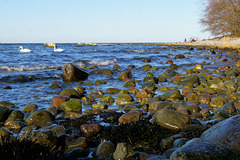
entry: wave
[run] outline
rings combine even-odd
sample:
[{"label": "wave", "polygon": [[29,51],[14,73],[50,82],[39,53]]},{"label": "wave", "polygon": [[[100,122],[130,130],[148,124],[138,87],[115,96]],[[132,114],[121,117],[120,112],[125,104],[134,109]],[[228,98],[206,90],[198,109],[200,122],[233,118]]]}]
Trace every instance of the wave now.
[{"label": "wave", "polygon": [[7,72],[17,72],[32,71],[38,70],[53,69],[57,69],[55,68],[60,67],[62,66],[46,65],[36,65],[32,66],[28,65],[17,65],[13,66],[0,66],[0,71]]},{"label": "wave", "polygon": [[111,60],[99,61],[93,60],[89,62],[88,63],[92,65],[97,65],[104,66],[114,64],[118,62],[117,59],[113,59]]}]

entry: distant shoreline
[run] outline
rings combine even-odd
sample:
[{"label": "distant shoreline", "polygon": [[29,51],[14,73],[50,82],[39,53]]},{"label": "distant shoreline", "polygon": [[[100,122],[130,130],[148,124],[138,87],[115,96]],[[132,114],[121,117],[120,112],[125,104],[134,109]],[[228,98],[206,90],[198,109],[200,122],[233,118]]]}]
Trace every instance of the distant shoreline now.
[{"label": "distant shoreline", "polygon": [[170,45],[187,46],[196,46],[201,47],[199,46],[205,47],[209,47],[221,49],[240,49],[240,37],[228,36],[222,36],[224,37],[219,37],[211,39],[205,39],[201,41],[191,42],[182,42],[166,43],[163,45]]}]

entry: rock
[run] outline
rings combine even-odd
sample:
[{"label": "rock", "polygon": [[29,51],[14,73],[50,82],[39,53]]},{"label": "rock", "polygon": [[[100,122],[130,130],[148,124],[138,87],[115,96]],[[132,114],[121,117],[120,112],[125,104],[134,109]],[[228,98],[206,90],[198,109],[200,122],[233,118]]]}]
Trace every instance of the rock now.
[{"label": "rock", "polygon": [[117,94],[122,90],[115,88],[107,88],[106,93],[109,94]]},{"label": "rock", "polygon": [[49,43],[45,43],[44,46],[45,47],[54,47],[55,46],[56,48],[56,44],[55,43],[47,42]]},{"label": "rock", "polygon": [[134,80],[130,80],[126,82],[124,82],[126,83],[122,86],[127,88],[131,87],[135,87],[136,85],[135,81]]},{"label": "rock", "polygon": [[149,91],[145,89],[141,90],[141,91],[137,93],[136,98],[144,98],[148,97],[149,93]]},{"label": "rock", "polygon": [[124,142],[120,143],[118,143],[115,151],[113,155],[113,158],[116,159],[126,159],[126,158],[134,156],[136,154],[132,148],[130,148],[128,144]]},{"label": "rock", "polygon": [[184,145],[188,140],[187,138],[178,138],[180,139],[176,139],[173,143],[173,147],[180,147]]},{"label": "rock", "polygon": [[152,65],[148,64],[146,64],[142,66],[142,69],[147,70],[151,69],[152,67]]},{"label": "rock", "polygon": [[147,82],[158,83],[158,79],[154,77],[144,77],[143,82]]},{"label": "rock", "polygon": [[140,113],[137,111],[131,111],[129,112],[124,114],[120,117],[118,121],[119,121],[120,124],[125,124],[138,121],[140,120]]},{"label": "rock", "polygon": [[121,68],[118,64],[114,64],[113,68],[116,69],[120,69]]},{"label": "rock", "polygon": [[100,143],[96,150],[95,155],[96,158],[99,159],[111,159],[113,158],[113,154],[116,148],[116,146],[112,143],[108,141],[103,141],[105,142]]},{"label": "rock", "polygon": [[131,95],[122,93],[122,94],[119,95],[116,100],[116,105],[125,105],[133,103],[134,101],[133,97]]},{"label": "rock", "polygon": [[17,120],[23,120],[24,114],[22,111],[18,110],[14,110],[13,113],[12,111],[8,118],[11,118],[12,117],[16,119]]},{"label": "rock", "polygon": [[175,56],[175,59],[181,59],[186,57],[182,54],[179,54]]},{"label": "rock", "polygon": [[73,99],[75,100],[72,100],[65,102],[60,105],[60,109],[65,112],[75,112],[82,113],[82,101],[78,99]]},{"label": "rock", "polygon": [[107,83],[101,80],[96,80],[94,84],[97,85],[105,84]]},{"label": "rock", "polygon": [[95,70],[90,72],[90,74],[98,74],[107,75],[111,75],[114,73],[109,69],[97,69]]},{"label": "rock", "polygon": [[52,107],[59,108],[61,104],[69,100],[69,97],[65,96],[53,96],[52,100],[51,98],[50,106]]},{"label": "rock", "polygon": [[158,81],[161,82],[167,82],[167,78],[166,78],[161,75],[158,76]]},{"label": "rock", "polygon": [[224,105],[221,109],[219,115],[225,118],[228,118],[234,115],[238,114],[236,109],[233,103],[228,103],[224,104]]},{"label": "rock", "polygon": [[209,105],[213,108],[219,108],[223,106],[224,106],[224,101],[220,99],[219,100],[216,96],[216,98],[212,99]]},{"label": "rock", "polygon": [[66,158],[70,160],[80,159],[88,156],[90,152],[89,151],[88,149],[84,149],[79,147],[80,148],[75,148],[67,150],[65,154],[66,154]]},{"label": "rock", "polygon": [[69,63],[65,65],[63,71],[62,75],[63,77],[63,82],[67,83],[70,82],[76,82],[86,80],[88,77],[88,73],[85,72],[81,70],[81,69],[74,65],[70,63]]},{"label": "rock", "polygon": [[104,104],[111,104],[115,102],[115,100],[109,95],[104,95],[99,101]]},{"label": "rock", "polygon": [[157,111],[151,120],[153,122],[151,123],[156,123],[161,126],[168,129],[172,130],[176,130],[183,129],[186,125],[191,123],[191,118],[187,115],[183,114],[179,112],[168,109],[164,109]]},{"label": "rock", "polygon": [[73,89],[77,90],[80,94],[83,94],[81,95],[85,94],[85,90],[82,86],[78,86]]},{"label": "rock", "polygon": [[193,74],[194,75],[190,75],[186,77],[183,81],[179,81],[178,84],[180,85],[195,84],[199,84],[199,77],[198,76]]},{"label": "rock", "polygon": [[65,149],[80,148],[78,147],[83,148],[84,148],[84,149],[88,147],[87,141],[86,137],[80,137],[71,141],[66,144]]},{"label": "rock", "polygon": [[184,145],[175,151],[174,151],[170,157],[170,160],[214,160],[223,160],[228,159],[231,154],[230,150],[220,145],[215,144],[211,143],[207,143],[202,140],[199,138],[195,138],[189,141]]},{"label": "rock", "polygon": [[164,156],[160,155],[154,155],[150,157],[145,160],[168,160],[168,158]]},{"label": "rock", "polygon": [[[1,142],[3,138],[4,139],[7,138],[5,139],[10,138],[11,135],[13,135],[13,133],[7,129],[2,127],[0,129],[0,138]],[[2,145],[2,142],[1,143]]]},{"label": "rock", "polygon": [[197,64],[198,65],[194,66],[194,69],[197,70],[203,70],[203,68],[202,64]]},{"label": "rock", "polygon": [[118,79],[125,82],[131,79],[132,79],[132,75],[131,71],[126,71],[124,72],[120,75],[119,75]]},{"label": "rock", "polygon": [[35,104],[27,104],[22,111],[25,112],[26,112],[30,113],[36,111],[38,108],[39,107]]},{"label": "rock", "polygon": [[11,113],[12,111],[9,109],[5,107],[0,106],[0,122],[5,122],[6,119],[7,121],[7,119]]},{"label": "rock", "polygon": [[53,124],[55,120],[55,116],[50,112],[46,110],[40,110],[38,111],[37,111],[31,114],[25,121],[27,126],[35,125],[39,127],[43,127]]},{"label": "rock", "polygon": [[100,131],[101,127],[99,124],[82,124],[80,127],[81,131],[86,137],[90,137],[96,134]]},{"label": "rock", "polygon": [[81,98],[82,96],[77,90],[69,88],[67,88],[63,90],[60,94],[60,96],[65,96],[69,98]]},{"label": "rock", "polygon": [[62,126],[56,126],[52,128],[55,132],[58,138],[60,135],[66,134],[66,129]]},{"label": "rock", "polygon": [[45,129],[47,130],[33,130],[30,132],[24,132],[20,134],[18,138],[21,140],[26,139],[44,146],[49,148],[50,149],[54,149],[52,148],[56,147],[57,143],[57,136],[55,132],[56,131],[54,131],[50,129]]},{"label": "rock", "polygon": [[147,63],[151,62],[151,59],[147,58],[143,60],[142,61],[142,62],[146,62]]},{"label": "rock", "polygon": [[22,128],[23,127],[26,125],[23,123],[24,122],[18,121],[14,118],[12,117],[10,118],[9,118],[5,121],[4,126],[10,129],[11,130],[15,130],[12,132],[19,132]]},{"label": "rock", "polygon": [[92,107],[92,109],[102,109],[100,110],[108,109],[108,105],[100,104],[93,104]]},{"label": "rock", "polygon": [[180,92],[179,90],[173,90],[175,91],[170,91],[163,94],[162,97],[163,99],[170,100],[177,99],[182,100],[183,98],[183,97]]},{"label": "rock", "polygon": [[15,108],[16,107],[15,104],[7,101],[0,101],[0,106],[5,107],[11,109],[11,108]]},{"label": "rock", "polygon": [[13,81],[22,82],[30,82],[30,80],[27,76],[23,75],[18,75],[16,79]]},{"label": "rock", "polygon": [[149,91],[150,92],[154,92],[156,90],[155,83],[149,82],[143,82],[142,87],[142,89],[145,89]]},{"label": "rock", "polygon": [[238,153],[240,153],[240,115],[236,115],[232,117],[231,117],[216,124],[207,130],[201,135],[201,139],[208,142],[220,145],[222,145]]}]

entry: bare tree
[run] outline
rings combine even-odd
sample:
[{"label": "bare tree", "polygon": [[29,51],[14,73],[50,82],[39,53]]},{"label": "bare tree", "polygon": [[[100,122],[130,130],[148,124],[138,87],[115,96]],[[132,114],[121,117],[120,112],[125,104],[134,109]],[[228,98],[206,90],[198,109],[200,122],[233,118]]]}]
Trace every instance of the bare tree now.
[{"label": "bare tree", "polygon": [[207,0],[207,2],[205,6],[203,17],[204,18],[200,19],[200,23],[205,27],[204,31],[208,31],[213,35],[221,35],[232,34],[236,34],[240,33],[240,0]]}]

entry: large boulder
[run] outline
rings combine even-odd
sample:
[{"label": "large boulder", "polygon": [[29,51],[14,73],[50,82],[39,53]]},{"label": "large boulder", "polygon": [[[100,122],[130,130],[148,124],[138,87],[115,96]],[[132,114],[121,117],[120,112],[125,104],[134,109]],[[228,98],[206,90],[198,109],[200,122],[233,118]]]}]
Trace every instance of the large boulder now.
[{"label": "large boulder", "polygon": [[63,77],[63,81],[67,83],[68,82],[74,82],[81,81],[87,79],[89,74],[81,70],[81,69],[74,65],[70,63],[69,63],[65,65],[63,71],[62,75]]},{"label": "large boulder", "polygon": [[236,115],[232,117],[222,121],[213,126],[209,129],[204,132],[201,136],[201,138],[205,141],[217,144],[222,145],[236,152],[240,153],[240,115]]},{"label": "large boulder", "polygon": [[191,123],[191,118],[189,116],[179,112],[173,110],[167,109],[163,109],[158,111],[157,111],[151,121],[154,123],[156,123],[161,126],[168,129],[172,130],[176,130],[183,129],[186,125]]},{"label": "large boulder", "polygon": [[230,154],[231,156],[231,151],[223,146],[211,143],[207,143],[203,141],[199,138],[195,138],[189,141],[184,145],[172,153],[170,157],[170,160],[214,160],[222,160],[229,159]]},{"label": "large boulder", "polygon": [[0,122],[4,122],[6,119],[7,121],[7,119],[11,112],[11,110],[5,107],[0,106]]}]

